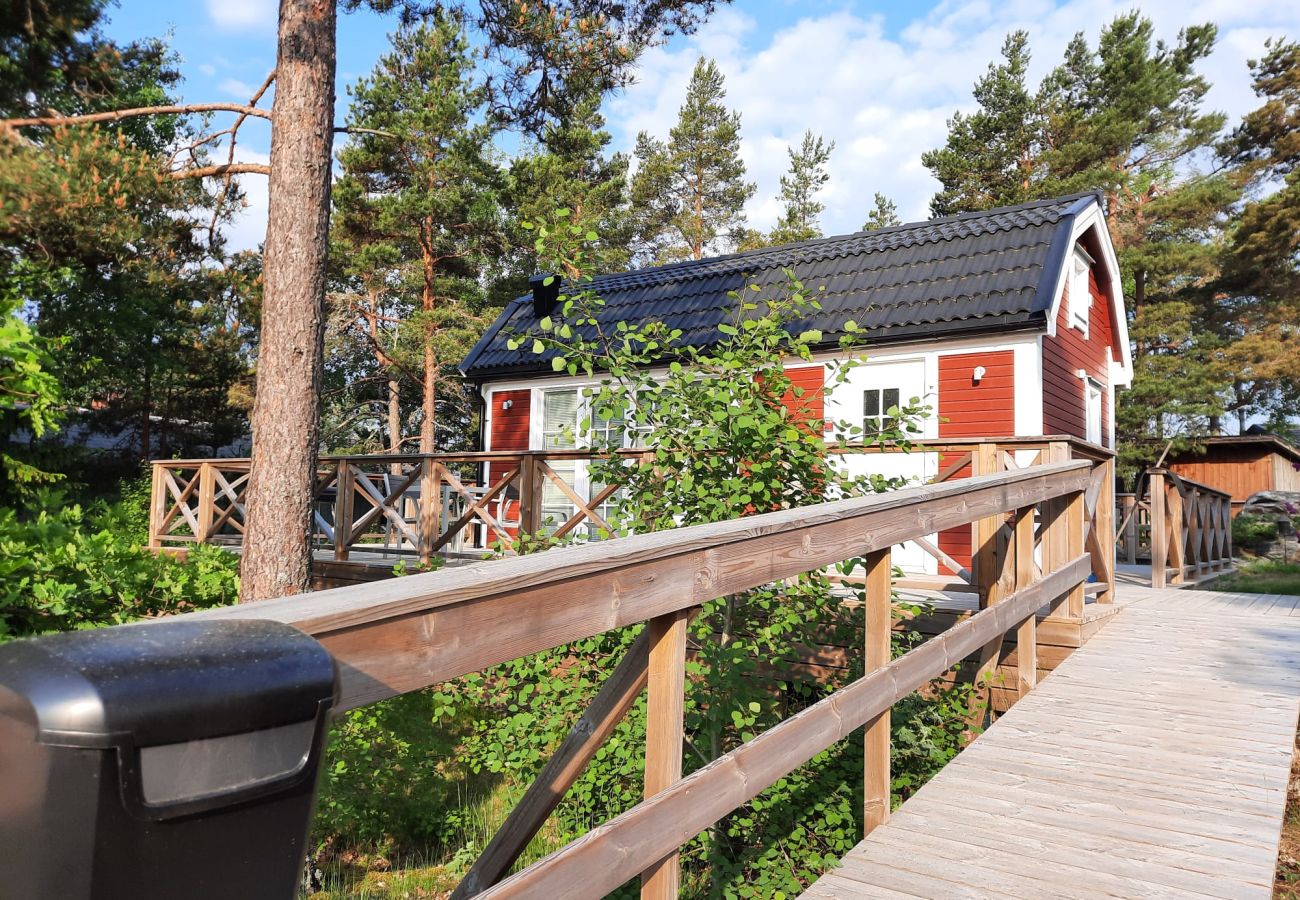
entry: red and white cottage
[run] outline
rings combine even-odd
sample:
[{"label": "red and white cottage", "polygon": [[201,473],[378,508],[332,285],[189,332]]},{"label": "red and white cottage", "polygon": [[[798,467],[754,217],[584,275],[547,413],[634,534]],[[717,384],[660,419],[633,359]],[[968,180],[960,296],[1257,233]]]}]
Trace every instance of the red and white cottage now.
[{"label": "red and white cottage", "polygon": [[[939,438],[1068,434],[1111,448],[1114,442],[1114,390],[1131,382],[1132,370],[1120,276],[1099,196],[1091,193],[600,277],[594,283],[610,320],[662,320],[683,331],[683,341],[704,344],[714,340],[731,303],[728,293],[749,284],[775,288],[787,283],[783,270],[791,268],[810,291],[816,292],[823,309],[805,326],[823,332],[825,360],[842,355],[838,342],[849,319],[866,329],[860,348],[867,363],[852,370],[848,382],[822,398],[823,361],[791,363],[790,377],[810,392],[812,417],[841,420],[870,420],[899,402],[918,396],[931,406],[923,437]],[[553,375],[548,358],[508,347],[508,335],[532,331],[554,302],[536,279],[535,291],[510,303],[462,363],[462,373],[479,386],[484,402],[483,447],[494,452],[568,447],[586,410],[582,390],[591,380]],[[938,473],[938,454],[848,456],[850,465],[921,479]],[[916,571],[935,571],[935,561],[917,548],[903,548],[898,561]],[[542,506],[565,518],[573,509],[561,490],[545,495]],[[565,475],[578,492],[590,495],[583,463],[569,463]],[[960,561],[970,557],[961,535],[944,535],[939,545]]]}]

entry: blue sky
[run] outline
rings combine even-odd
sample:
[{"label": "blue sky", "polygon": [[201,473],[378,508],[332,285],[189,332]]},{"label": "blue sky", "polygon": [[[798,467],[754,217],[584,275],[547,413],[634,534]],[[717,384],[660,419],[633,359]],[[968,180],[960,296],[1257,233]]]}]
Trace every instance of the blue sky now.
[{"label": "blue sky", "polygon": [[[923,218],[936,184],[918,160],[922,151],[942,143],[952,111],[971,108],[970,85],[996,56],[1007,31],[1027,28],[1034,55],[1032,78],[1040,77],[1057,62],[1070,36],[1082,29],[1093,41],[1101,24],[1135,4],[1118,0],[945,0],[941,2],[853,2],[849,0],[739,0],[720,9],[697,34],[651,50],[641,60],[635,85],[605,103],[615,149],[630,150],[639,129],[664,137],[677,114],[693,64],[701,54],[716,58],[727,80],[728,102],[742,114],[742,155],[759,190],[747,210],[752,225],[768,227],[778,215],[777,182],[787,163],[786,150],[809,127],[837,144],[829,165],[832,179],[822,198],[827,206],[823,224],[829,234],[859,229],[876,190],[894,197],[905,219]],[[122,0],[111,12],[110,34],[121,40],[165,34],[182,57],[185,100],[245,102],[274,65],[276,0]],[[1259,55],[1267,36],[1300,37],[1300,4],[1292,0],[1151,0],[1140,5],[1162,37],[1173,39],[1184,26],[1210,20],[1220,25],[1219,46],[1201,70],[1214,84],[1209,105],[1236,118],[1255,105],[1245,61]],[[364,11],[339,17],[339,123],[346,117],[346,86],[370,70],[385,47],[394,20]],[[255,246],[265,228],[265,183],[259,175],[243,179],[250,206],[229,233],[233,247]],[[265,122],[249,121],[241,138],[241,158],[264,161],[270,140]]]}]

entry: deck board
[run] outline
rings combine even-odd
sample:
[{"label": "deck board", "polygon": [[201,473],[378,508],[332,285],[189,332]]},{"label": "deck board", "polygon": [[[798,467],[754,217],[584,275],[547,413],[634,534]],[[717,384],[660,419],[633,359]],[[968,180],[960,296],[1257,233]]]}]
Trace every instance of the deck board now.
[{"label": "deck board", "polygon": [[1121,586],[1118,598],[1124,609],[977,740],[804,894],[811,900],[852,900],[869,897],[1270,897],[1300,706],[1300,597]]}]

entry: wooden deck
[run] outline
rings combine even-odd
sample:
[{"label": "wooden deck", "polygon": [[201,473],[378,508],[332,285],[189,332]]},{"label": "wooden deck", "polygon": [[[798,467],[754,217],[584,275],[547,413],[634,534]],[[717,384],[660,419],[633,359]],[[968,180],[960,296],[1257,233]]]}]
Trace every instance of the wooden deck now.
[{"label": "wooden deck", "polygon": [[1117,593],[1125,609],[977,740],[803,895],[810,900],[868,897],[1270,897],[1300,707],[1300,597],[1151,589],[1121,585]]}]

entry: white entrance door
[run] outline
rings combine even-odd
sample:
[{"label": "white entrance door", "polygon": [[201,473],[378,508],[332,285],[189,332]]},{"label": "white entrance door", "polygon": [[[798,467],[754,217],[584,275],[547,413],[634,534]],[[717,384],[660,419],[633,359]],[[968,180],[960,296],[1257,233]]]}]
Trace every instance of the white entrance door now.
[{"label": "white entrance door", "polygon": [[[828,420],[847,421],[869,432],[889,427],[889,409],[909,404],[914,397],[935,406],[927,381],[925,360],[915,358],[906,360],[869,362],[850,371],[845,382],[835,387],[827,397],[826,414]],[[852,475],[878,475],[888,478],[902,478],[913,484],[921,484],[937,473],[937,454],[914,452],[909,454],[895,453],[850,454],[843,457],[845,469]],[[909,542],[894,548],[894,563],[910,571],[928,573],[938,572],[935,560],[914,543]],[[932,417],[926,424],[925,436],[933,433],[934,422]]]}]

